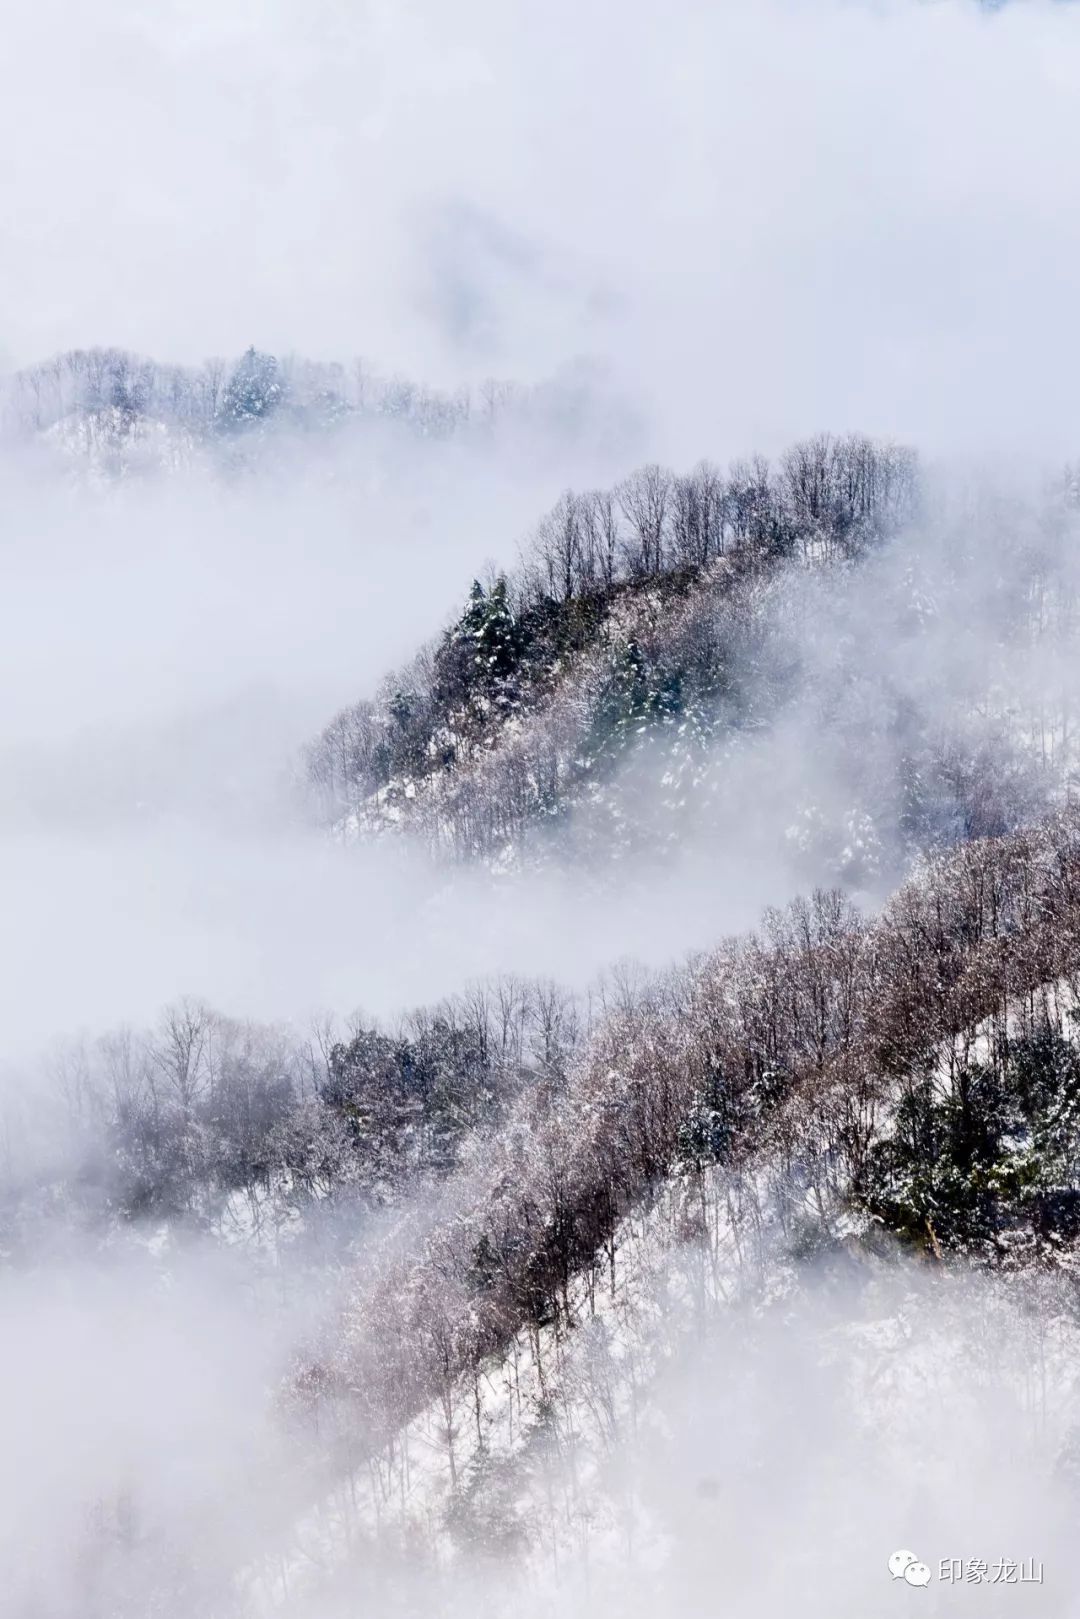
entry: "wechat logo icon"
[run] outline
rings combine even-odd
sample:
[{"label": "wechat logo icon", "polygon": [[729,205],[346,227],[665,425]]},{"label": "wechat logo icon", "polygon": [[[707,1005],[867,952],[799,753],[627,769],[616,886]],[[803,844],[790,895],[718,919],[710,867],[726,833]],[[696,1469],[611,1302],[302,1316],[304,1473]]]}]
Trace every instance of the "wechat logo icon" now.
[{"label": "wechat logo icon", "polygon": [[893,1579],[903,1578],[909,1585],[917,1587],[926,1587],[932,1578],[930,1567],[919,1560],[915,1554],[908,1550],[898,1550],[888,1558],[888,1568]]}]

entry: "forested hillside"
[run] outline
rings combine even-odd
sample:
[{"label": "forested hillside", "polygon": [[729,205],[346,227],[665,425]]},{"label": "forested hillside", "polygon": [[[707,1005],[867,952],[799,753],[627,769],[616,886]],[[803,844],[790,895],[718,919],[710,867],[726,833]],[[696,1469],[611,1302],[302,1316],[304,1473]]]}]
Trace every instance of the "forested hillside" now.
[{"label": "forested hillside", "polygon": [[[1078,823],[1069,814],[1029,834],[971,844],[930,863],[874,918],[862,918],[837,894],[819,893],[767,918],[762,930],[652,982],[622,983],[559,1090],[528,1093],[505,1128],[449,1183],[433,1227],[425,1222],[407,1255],[391,1245],[360,1283],[319,1355],[302,1370],[296,1398],[337,1435],[351,1484],[330,1488],[318,1519],[300,1529],[298,1579],[306,1583],[306,1556],[348,1530],[361,1537],[382,1519],[450,1555],[512,1555],[532,1543],[564,1556],[609,1513],[631,1544],[643,1531],[632,1504],[649,1499],[642,1479],[624,1497],[604,1470],[655,1417],[656,1384],[691,1341],[745,1343],[775,1313],[788,1331],[804,1287],[836,1287],[842,1312],[859,1312],[906,1252],[939,1271],[976,1266],[1031,1286],[1019,1322],[1000,1298],[1001,1356],[1012,1334],[1039,1363],[1045,1401],[1074,1328],[1076,1238],[1080,1231],[1080,1079],[1075,1044],[1080,962]],[[1060,1467],[1069,1473],[1072,1439],[1050,1431]],[[893,1331],[890,1308],[870,1301],[876,1332]],[[384,1361],[386,1339],[410,1346],[405,1360]],[[983,1377],[973,1346],[961,1376]],[[885,1355],[890,1377],[904,1376],[900,1356]]]},{"label": "forested hillside", "polygon": [[[84,1550],[108,1594],[119,1556],[135,1610],[160,1592],[318,1612],[350,1595],[361,1567],[379,1601],[440,1569],[580,1554],[595,1520],[633,1539],[646,1494],[614,1492],[604,1468],[650,1431],[668,1367],[736,1318],[768,1336],[776,1310],[800,1309],[818,1274],[841,1274],[896,1326],[893,1280],[912,1266],[984,1275],[1003,1311],[1039,1276],[1038,1331],[1067,1355],[1080,1218],[1080,831],[1073,796],[1077,503],[1068,471],[1007,494],[991,478],[924,466],[911,449],[822,434],[779,457],[676,475],[650,463],[609,490],[564,494],[524,547],[518,567],[472,583],[463,612],[370,700],[345,708],[306,753],[320,823],[346,864],[371,847],[427,858],[426,881],[452,911],[455,868],[479,862],[510,886],[540,869],[588,873],[599,899],[610,876],[696,868],[720,905],[741,861],[771,862],[791,897],[756,928],[654,972],[624,961],[590,984],[498,974],[398,1016],[260,1024],[188,995],[155,1022],[62,1044],[33,1083],[6,1096],[0,1246],[12,1272],[32,1274],[46,1252],[133,1255],[168,1278],[193,1250],[243,1257],[255,1310],[277,1322],[302,1298],[305,1312],[274,1372],[274,1434],[296,1448],[267,1523],[232,1525],[221,1561],[205,1563],[124,1486],[102,1495]],[[222,444],[300,397],[249,355],[220,398],[270,378],[265,411],[204,410],[199,433]],[[82,400],[67,422],[129,407]],[[129,422],[165,407],[148,393]]]},{"label": "forested hillside", "polygon": [[757,840],[760,858],[791,865],[793,882],[838,881],[881,894],[919,851],[1016,828],[1067,796],[1074,771],[1071,697],[1062,664],[1076,649],[1076,507],[1069,473],[1016,499],[983,482],[921,474],[913,451],[824,434],[779,458],[720,470],[706,462],[682,477],[648,465],[610,491],[564,495],[526,546],[517,572],[474,583],[463,615],[375,695],[340,712],[307,754],[324,818],[348,838],[394,829],[415,835],[438,855],[512,865],[568,857],[591,869]]},{"label": "forested hillside", "polygon": [[[862,916],[839,892],[818,892],[766,917],[760,930],[656,976],[616,972],[585,1007],[543,986],[505,980],[476,988],[461,1004],[322,1046],[240,1026],[191,1004],[173,1009],[155,1032],[106,1039],[64,1065],[54,1125],[66,1123],[84,1158],[26,1187],[9,1177],[4,1243],[9,1264],[35,1261],[44,1215],[115,1243],[148,1227],[167,1254],[193,1229],[262,1253],[283,1284],[320,1301],[280,1396],[304,1466],[286,1478],[272,1555],[250,1540],[247,1594],[321,1604],[345,1599],[358,1578],[384,1594],[402,1589],[395,1559],[404,1545],[429,1569],[462,1559],[569,1553],[593,1517],[631,1510],[594,1469],[648,1421],[664,1366],[738,1310],[755,1332],[824,1265],[889,1302],[888,1276],[905,1253],[927,1263],[1047,1280],[1040,1354],[1067,1352],[1080,1206],[1080,1075],[1074,1034],[1080,995],[1080,825],[1069,811],[1024,834],[976,840],[926,862],[878,915]],[[126,1574],[138,1593],[160,1588],[146,1508],[113,1502],[103,1508],[121,1545],[135,1523]],[[167,1575],[215,1602],[234,1570],[183,1563]]]},{"label": "forested hillside", "polygon": [[455,855],[493,854],[541,817],[562,816],[572,800],[611,772],[647,736],[668,729],[689,749],[726,730],[760,726],[775,710],[792,675],[765,619],[772,586],[789,569],[849,568],[916,516],[919,499],[917,460],[911,451],[858,438],[822,437],[793,448],[774,470],[763,457],[722,471],[707,460],[680,477],[655,464],[641,468],[613,489],[564,495],[532,536],[516,574],[474,583],[463,615],[446,633],[385,683],[376,703],[361,702],[338,715],[309,753],[309,770],[332,815],[350,814],[359,826],[405,819]]},{"label": "forested hillside", "polygon": [[0,289],[0,1619],[911,1619],[1080,1619],[1080,354],[1076,308],[1080,6],[1052,0],[551,0],[534,7],[481,1],[15,0],[4,11]]}]

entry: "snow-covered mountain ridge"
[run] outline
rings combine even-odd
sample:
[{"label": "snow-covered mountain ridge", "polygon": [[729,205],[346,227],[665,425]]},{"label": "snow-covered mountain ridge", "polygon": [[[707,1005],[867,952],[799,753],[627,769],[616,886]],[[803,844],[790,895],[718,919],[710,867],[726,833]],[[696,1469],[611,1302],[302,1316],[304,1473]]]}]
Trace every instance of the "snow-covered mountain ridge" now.
[{"label": "snow-covered mountain ridge", "polygon": [[441,859],[479,860],[502,869],[568,859],[589,871],[734,847],[791,871],[791,886],[838,881],[863,892],[886,893],[921,851],[1016,828],[1070,797],[1075,772],[1069,674],[1077,659],[1076,501],[1067,475],[1020,503],[923,475],[907,451],[825,436],[795,448],[772,470],[764,461],[723,474],[706,462],[684,478],[647,466],[613,491],[565,495],[539,526],[515,574],[474,583],[463,615],[368,700],[342,710],[308,751],[307,767],[325,819],[345,840],[393,831],[413,834]]}]

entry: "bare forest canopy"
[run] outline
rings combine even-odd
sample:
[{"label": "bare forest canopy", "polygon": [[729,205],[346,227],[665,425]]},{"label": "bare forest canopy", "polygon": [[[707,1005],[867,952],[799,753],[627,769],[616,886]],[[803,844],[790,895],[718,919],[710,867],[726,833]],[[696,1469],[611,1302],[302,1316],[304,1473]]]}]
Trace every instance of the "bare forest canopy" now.
[{"label": "bare forest canopy", "polygon": [[[1080,655],[1077,480],[1068,470],[1018,493],[986,478],[944,478],[906,446],[821,433],[778,456],[674,472],[650,462],[611,487],[562,494],[513,567],[477,578],[451,624],[367,699],[342,710],[305,753],[320,846],[405,834],[399,849],[454,917],[455,886],[440,860],[486,864],[524,906],[534,894],[516,869],[535,861],[601,880],[609,856],[623,873],[683,862],[710,902],[722,900],[729,872],[760,857],[790,898],[747,933],[717,923],[709,948],[658,971],[616,965],[588,988],[505,971],[396,1017],[257,1022],[187,996],[153,1022],[65,1044],[6,1090],[0,1122],[0,1253],[11,1276],[92,1252],[169,1276],[185,1254],[242,1255],[255,1311],[301,1315],[271,1375],[274,1435],[296,1449],[272,1508],[290,1524],[339,1493],[350,1546],[370,1486],[377,1532],[393,1495],[412,1534],[409,1427],[425,1423],[440,1537],[466,1553],[511,1554],[529,1541],[512,1504],[559,1425],[553,1390],[579,1345],[599,1342],[606,1314],[648,1315],[629,1279],[650,1242],[704,1310],[770,1298],[780,1263],[804,1278],[835,1264],[951,1266],[1072,1286],[1080,1225],[1080,845],[1072,696]],[[230,456],[234,447],[376,416],[430,435],[469,429],[476,401],[395,390],[358,372],[248,354],[235,364],[179,372],[92,350],[8,380],[7,429],[95,454],[120,475],[147,424]],[[176,1567],[156,1569],[153,1507],[123,1482],[100,1493],[85,1541],[107,1593],[115,1554],[144,1606],[158,1591],[236,1595],[239,1536],[215,1569],[199,1536],[175,1541]],[[501,1420],[518,1433],[521,1469],[495,1477],[485,1405],[495,1384],[508,1390]],[[611,1425],[617,1396],[586,1380],[582,1402]],[[483,404],[479,419],[537,404],[509,396]]]},{"label": "bare forest canopy", "polygon": [[333,1467],[359,1466],[428,1400],[450,1397],[459,1377],[488,1363],[518,1330],[573,1329],[583,1278],[588,1297],[617,1286],[622,1223],[674,1187],[681,1240],[706,1240],[717,1222],[735,1235],[739,1269],[763,1277],[775,1242],[809,1256],[851,1241],[899,1240],[938,1260],[951,1252],[1007,1269],[1066,1265],[1080,1227],[1080,1070],[1073,1027],[1080,1003],[1080,820],[1072,810],[1008,838],[975,840],[925,863],[876,916],[862,916],[841,893],[821,891],[766,915],[761,929],[656,976],[616,971],[585,1001],[544,985],[504,977],[389,1029],[318,1030],[309,1038],[235,1022],[193,1002],[177,1003],[152,1031],[118,1033],[70,1052],[60,1065],[48,1132],[59,1166],[20,1179],[17,1155],[6,1164],[2,1238],[9,1261],[33,1261],[46,1215],[92,1230],[149,1217],[232,1238],[315,1245],[308,1262],[352,1277],[341,1312],[312,1335],[297,1368],[296,1408],[340,1427]]},{"label": "bare forest canopy", "polygon": [[911,1604],[937,1619],[1080,1619],[1080,348],[1078,336],[1080,4],[1051,0],[742,0],[513,6],[490,1],[17,0],[7,9],[0,368],[0,1619],[852,1619]]},{"label": "bare forest canopy", "polygon": [[1069,471],[1021,496],[996,490],[992,480],[926,474],[912,449],[823,433],[780,456],[719,468],[707,460],[683,476],[648,464],[611,489],[563,495],[524,548],[518,568],[474,582],[461,617],[367,699],[341,710],[306,753],[323,820],[347,837],[405,829],[442,857],[517,862],[567,856],[586,866],[684,854],[688,846],[745,847],[749,828],[760,828],[762,860],[794,859],[794,882],[832,881],[883,893],[920,851],[1020,827],[1069,796],[1075,768],[1069,673],[1077,655],[1077,505]]},{"label": "bare forest canopy", "polygon": [[[952,1251],[1011,1268],[1065,1265],[1080,1228],[1080,1070],[1074,1040],[1080,981],[1080,821],[1070,812],[1025,835],[974,842],[929,863],[873,918],[861,916],[840,894],[820,892],[767,916],[762,929],[653,980],[612,982],[602,1013],[568,1065],[526,1089],[499,1129],[448,1181],[438,1217],[406,1255],[388,1247],[383,1268],[364,1280],[309,1376],[316,1390],[349,1389],[349,1430],[358,1444],[384,1443],[387,1412],[392,1427],[495,1351],[521,1324],[573,1323],[572,1281],[585,1275],[589,1297],[617,1285],[619,1227],[628,1214],[674,1183],[684,1236],[708,1242],[714,1222],[735,1235],[740,1267],[764,1277],[777,1231],[789,1252],[827,1254],[857,1232],[870,1243],[896,1235],[933,1259]],[[388,1337],[410,1348],[386,1383],[381,1348]]]},{"label": "bare forest canopy", "polygon": [[386,376],[365,359],[318,361],[295,355],[278,356],[251,346],[238,358],[210,358],[199,367],[162,363],[116,348],[73,349],[0,378],[0,422],[7,437],[43,436],[73,450],[96,454],[113,470],[126,471],[153,462],[153,433],[169,433],[182,446],[237,453],[246,442],[272,431],[279,439],[287,433],[322,434],[363,422],[397,425],[420,437],[440,439],[472,430],[483,431],[508,418],[576,432],[590,409],[590,377],[585,369],[528,388],[497,377],[449,391],[429,387],[400,375]]},{"label": "bare forest canopy", "polygon": [[[362,701],[339,713],[309,752],[309,772],[334,813],[359,812],[384,790],[395,808],[415,796],[417,783],[453,779],[572,684],[580,701],[571,760],[519,761],[505,787],[519,801],[492,806],[495,826],[471,825],[467,806],[453,805],[466,822],[451,835],[458,848],[482,848],[534,814],[557,810],[560,798],[656,723],[672,725],[693,716],[703,725],[734,700],[732,641],[753,611],[753,591],[789,562],[851,563],[916,518],[921,494],[915,453],[857,435],[837,439],[827,434],[793,447],[774,469],[763,456],[722,470],[707,460],[680,477],[655,463],[642,467],[611,489],[565,494],[540,524],[514,573],[474,583],[462,618],[404,669],[388,677],[375,702]],[[608,655],[598,678],[583,661],[600,646]]]}]

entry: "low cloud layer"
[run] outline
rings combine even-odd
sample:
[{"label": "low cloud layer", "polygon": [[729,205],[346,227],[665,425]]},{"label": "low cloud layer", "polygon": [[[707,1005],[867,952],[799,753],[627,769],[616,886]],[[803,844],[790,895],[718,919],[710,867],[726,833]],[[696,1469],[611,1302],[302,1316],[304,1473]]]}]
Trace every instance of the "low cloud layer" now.
[{"label": "low cloud layer", "polygon": [[[446,622],[488,560],[502,566],[563,487],[608,483],[652,453],[679,466],[778,446],[823,427],[895,435],[935,454],[971,449],[1055,465],[1080,443],[1075,310],[1080,12],[1042,0],[989,9],[961,0],[685,0],[508,7],[497,0],[101,0],[13,0],[0,81],[0,371],[76,346],[115,344],[182,362],[260,348],[374,362],[439,386],[581,374],[619,408],[610,438],[533,432],[430,444],[383,432],[318,448],[281,439],[259,469],[228,479],[200,468],[108,484],[41,443],[4,450],[0,492],[0,889],[3,901],[1,1077],[58,1160],[67,1148],[28,1077],[54,1039],[152,1020],[162,1004],[188,993],[236,1015],[298,1022],[317,1009],[390,1014],[500,969],[584,981],[626,953],[661,964],[750,922],[792,885],[764,839],[714,847],[598,905],[581,875],[434,874],[411,850],[338,847],[310,822],[289,774],[299,745]],[[943,1597],[888,1582],[887,1555],[1042,1559],[1048,1583],[1036,1592],[958,1592],[957,1612],[1068,1612],[1076,1328],[1068,1295],[1038,1299],[905,1273],[870,1298],[827,1276],[765,1320],[726,1316],[700,1359],[682,1354],[644,1390],[642,1432],[603,1463],[638,1486],[637,1523],[556,1570],[541,1549],[526,1585],[413,1573],[420,1611],[710,1612],[725,1604],[757,1617],[947,1608]],[[280,1422],[292,1355],[331,1308],[338,1255],[282,1257],[270,1244],[185,1246],[178,1231],[124,1226],[82,1246],[4,1124],[0,1144],[30,1189],[30,1264],[5,1270],[0,1420],[9,1465],[0,1488],[0,1560],[8,1599],[20,1612],[146,1614],[155,1591],[166,1619],[210,1611],[238,1567],[282,1573],[319,1484]],[[875,642],[873,582],[897,583],[889,565],[828,605],[821,621],[914,698],[995,655],[986,617],[932,634],[933,670],[892,669]],[[762,744],[732,796],[736,822],[776,787],[846,791],[848,777],[811,757],[812,716],[798,709],[798,734]],[[1038,699],[1072,664],[1017,656],[1000,674]],[[942,580],[935,599],[953,613],[982,563],[977,553],[958,590]],[[572,1500],[578,1479],[559,1462],[551,1489]],[[809,640],[828,694],[832,647]]]},{"label": "low cloud layer", "polygon": [[[368,1605],[403,1613],[540,1613],[707,1616],[726,1603],[765,1617],[897,1611],[917,1602],[932,1613],[1064,1615],[1075,1576],[1075,1320],[1060,1287],[950,1277],[907,1266],[836,1263],[764,1309],[727,1306],[700,1319],[679,1283],[695,1273],[694,1255],[673,1255],[638,1314],[590,1321],[560,1349],[546,1344],[560,1439],[544,1447],[542,1426],[493,1472],[498,1509],[527,1533],[511,1559],[465,1544],[447,1561],[441,1457],[414,1447],[408,1507],[414,1523],[407,1557],[399,1555],[392,1498],[383,1527],[370,1520],[366,1469],[355,1479],[350,1532],[320,1491],[302,1429],[291,1435],[271,1389],[320,1312],[292,1268],[261,1274],[249,1264],[174,1250],[165,1264],[139,1248],[43,1269],[7,1285],[10,1326],[0,1398],[9,1464],[0,1501],[9,1600],[28,1611],[113,1613],[278,1612],[337,1619]],[[928,1596],[891,1576],[887,1560],[908,1548],[932,1571]],[[247,1592],[235,1611],[228,1590]]]},{"label": "low cloud layer", "polygon": [[506,564],[563,475],[541,430],[470,446],[397,440],[341,444],[335,460],[283,442],[286,465],[228,483],[198,470],[115,487],[87,488],[79,464],[50,481],[12,461],[3,496],[5,583],[0,620],[0,863],[8,924],[3,957],[10,998],[4,1042],[8,1056],[69,1030],[149,1017],[164,1001],[190,991],[259,1017],[302,1016],[314,1007],[395,1006],[460,986],[462,975],[499,966],[505,949],[478,928],[430,919],[440,943],[426,941],[420,917],[431,876],[377,855],[349,859],[312,826],[293,787],[298,751],[340,704],[366,692],[459,608],[470,579],[491,562]]}]

